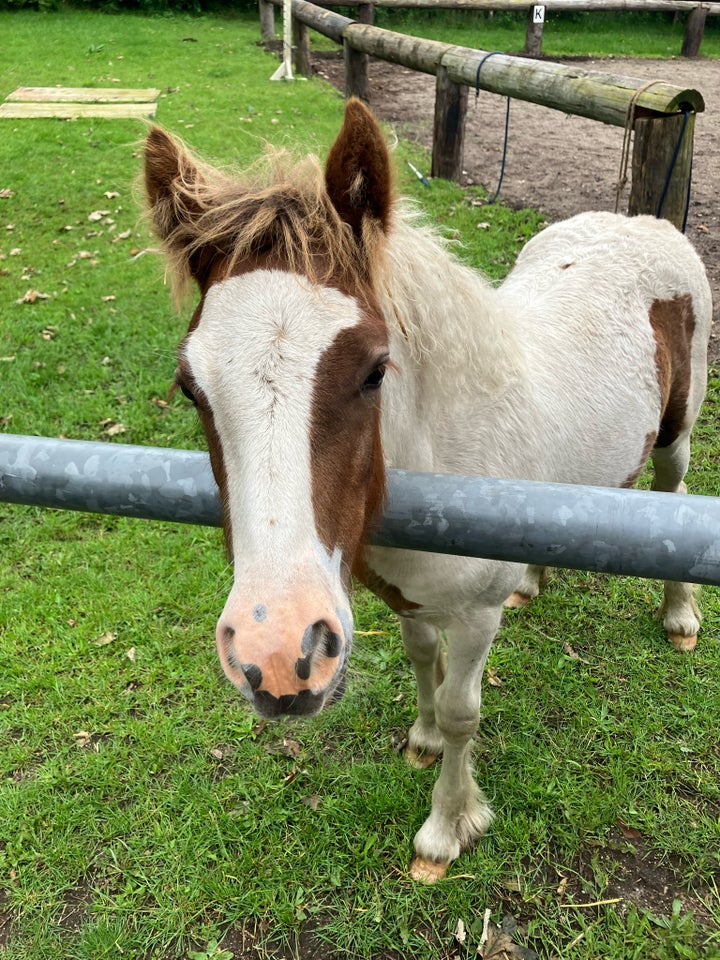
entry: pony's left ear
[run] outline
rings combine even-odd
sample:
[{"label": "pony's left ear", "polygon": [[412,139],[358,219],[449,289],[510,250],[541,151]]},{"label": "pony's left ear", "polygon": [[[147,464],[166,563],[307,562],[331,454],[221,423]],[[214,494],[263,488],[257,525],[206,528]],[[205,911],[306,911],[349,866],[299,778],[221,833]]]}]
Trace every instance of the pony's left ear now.
[{"label": "pony's left ear", "polygon": [[358,238],[362,237],[364,221],[368,218],[378,223],[386,233],[390,223],[394,191],[392,165],[386,141],[377,121],[368,108],[356,97],[346,103],[344,123],[326,161],[325,175],[327,192],[342,220],[350,225]]}]

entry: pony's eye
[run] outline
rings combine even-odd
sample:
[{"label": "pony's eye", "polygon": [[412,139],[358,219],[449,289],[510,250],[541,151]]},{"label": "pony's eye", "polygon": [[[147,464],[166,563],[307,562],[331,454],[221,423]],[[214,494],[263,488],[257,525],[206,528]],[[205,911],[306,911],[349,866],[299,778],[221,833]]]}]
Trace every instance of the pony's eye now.
[{"label": "pony's eye", "polygon": [[368,376],[365,380],[361,388],[363,392],[377,390],[381,385],[385,376],[386,366],[383,362],[377,366]]}]

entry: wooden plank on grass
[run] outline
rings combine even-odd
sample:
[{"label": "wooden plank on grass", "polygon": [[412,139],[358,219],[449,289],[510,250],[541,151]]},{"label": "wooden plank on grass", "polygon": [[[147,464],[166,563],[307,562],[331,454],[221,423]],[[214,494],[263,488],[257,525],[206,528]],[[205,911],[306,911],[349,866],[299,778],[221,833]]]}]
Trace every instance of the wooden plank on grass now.
[{"label": "wooden plank on grass", "polygon": [[81,117],[96,118],[129,119],[154,118],[157,108],[157,103],[113,103],[105,104],[83,103],[6,103],[0,104],[0,119],[48,118],[73,119]]},{"label": "wooden plank on grass", "polygon": [[6,101],[11,102],[54,102],[77,103],[147,103],[157,100],[161,91],[155,88],[139,89],[99,88],[74,88],[58,86],[54,87],[29,87],[21,86],[7,96]]}]

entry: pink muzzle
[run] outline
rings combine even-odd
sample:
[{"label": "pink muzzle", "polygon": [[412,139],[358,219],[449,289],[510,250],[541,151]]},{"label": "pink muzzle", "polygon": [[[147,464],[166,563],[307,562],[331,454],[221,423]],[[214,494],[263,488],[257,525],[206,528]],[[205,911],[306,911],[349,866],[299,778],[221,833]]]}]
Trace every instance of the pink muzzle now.
[{"label": "pink muzzle", "polygon": [[284,714],[309,715],[319,713],[326,703],[339,699],[344,689],[344,680],[352,639],[352,620],[346,598],[335,598],[323,588],[288,586],[281,590],[249,589],[247,584],[235,584],[217,626],[216,639],[219,657],[226,675],[250,701],[262,717],[274,717]]}]

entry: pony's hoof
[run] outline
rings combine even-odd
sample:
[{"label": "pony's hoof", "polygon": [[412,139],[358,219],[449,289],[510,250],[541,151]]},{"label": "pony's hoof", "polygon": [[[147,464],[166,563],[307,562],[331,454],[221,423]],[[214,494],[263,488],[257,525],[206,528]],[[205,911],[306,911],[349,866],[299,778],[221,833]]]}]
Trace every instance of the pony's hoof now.
[{"label": "pony's hoof", "polygon": [[425,751],[420,752],[408,746],[405,751],[405,756],[406,760],[411,767],[418,769],[427,769],[438,759],[439,755],[431,752]]},{"label": "pony's hoof", "polygon": [[669,638],[676,650],[680,652],[688,652],[695,649],[697,642],[697,634],[690,636],[685,636],[677,634],[668,634]]},{"label": "pony's hoof", "polygon": [[505,601],[503,606],[507,609],[517,609],[526,606],[532,598],[530,596],[514,591]]},{"label": "pony's hoof", "polygon": [[445,877],[449,865],[448,863],[431,861],[418,856],[413,859],[410,868],[410,873],[413,880],[427,884],[433,884]]}]

